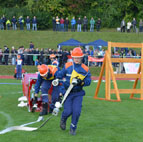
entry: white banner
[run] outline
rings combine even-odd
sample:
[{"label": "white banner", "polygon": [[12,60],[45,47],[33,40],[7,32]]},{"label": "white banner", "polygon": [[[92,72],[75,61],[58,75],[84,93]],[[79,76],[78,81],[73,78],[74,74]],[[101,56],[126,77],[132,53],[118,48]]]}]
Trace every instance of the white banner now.
[{"label": "white banner", "polygon": [[123,63],[123,65],[125,69],[125,73],[128,74],[137,74],[137,72],[139,68],[140,63]]}]

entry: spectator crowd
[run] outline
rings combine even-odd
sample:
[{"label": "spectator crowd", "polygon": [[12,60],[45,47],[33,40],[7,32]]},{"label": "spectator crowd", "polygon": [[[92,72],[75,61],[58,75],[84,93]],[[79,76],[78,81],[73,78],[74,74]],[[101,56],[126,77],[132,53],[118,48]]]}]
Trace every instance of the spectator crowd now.
[{"label": "spectator crowd", "polygon": [[[88,27],[90,30],[90,32],[93,32],[96,26],[96,31],[100,31],[101,25],[101,20],[99,17],[96,22],[95,19],[92,17],[89,21],[85,15],[83,19],[80,18],[80,17],[76,20],[74,16],[70,21],[68,17],[65,18],[65,20],[62,16],[60,19],[57,15],[56,18],[54,16],[52,20],[53,31],[65,31],[65,32],[69,31],[69,28],[71,28],[71,31],[74,32],[77,30],[79,32],[83,31],[84,32],[88,31]],[[13,31],[18,29],[18,25],[20,30],[24,30],[24,26],[29,32],[31,29],[31,24],[32,26],[32,30],[37,30],[37,26],[38,22],[36,16],[35,16],[31,19],[28,15],[24,20],[23,16],[21,16],[18,18],[15,17],[17,16],[13,16],[11,19],[7,19],[4,14],[0,19],[0,30],[10,30],[12,26]],[[90,27],[87,26],[90,24]]]},{"label": "spectator crowd", "polygon": [[[96,29],[97,32],[99,32],[101,28],[101,25],[102,23],[100,18],[96,19],[92,17],[89,20],[85,15],[83,18],[79,17],[78,18],[72,17],[72,19],[67,18],[69,17],[63,18],[64,17],[59,18],[58,16],[54,17],[53,16],[52,22],[51,20],[52,24],[53,31],[57,31],[68,32],[69,30],[72,32],[76,32],[74,31],[81,32],[81,31],[85,32],[89,31],[92,32]],[[13,31],[18,29],[18,26],[20,30],[24,30],[24,27],[26,27],[26,30],[30,31],[31,29],[37,31],[38,28],[37,27],[38,22],[36,16],[33,16],[33,18],[31,18],[28,16],[25,18],[23,18],[23,16],[16,18],[16,16],[14,16],[10,19],[7,19],[4,14],[0,19],[0,30],[10,30],[12,26]],[[127,31],[128,33],[131,32],[131,28],[133,32],[143,32],[143,20],[141,19],[140,19],[138,24],[136,18],[133,18],[132,22],[131,20],[125,21],[125,19],[124,18],[121,22],[120,28],[118,28],[116,29],[122,32],[123,32]],[[139,28],[139,29],[137,28],[138,26]]]},{"label": "spectator crowd", "polygon": [[19,29],[22,30],[24,30],[24,26],[26,25],[26,29],[29,31],[31,28],[31,23],[32,25],[32,30],[38,31],[37,30],[37,19],[35,15],[31,20],[29,16],[27,16],[25,20],[23,17],[24,16],[20,16],[18,19],[14,16],[13,15],[12,19],[7,19],[4,14],[0,19],[0,30],[10,30],[11,27],[11,25],[13,30],[17,30],[19,24]]},{"label": "spectator crowd", "polygon": [[[72,59],[71,54],[72,50],[68,51],[67,49],[62,50],[62,48],[52,49],[35,48],[33,43],[31,42],[30,41],[29,48],[25,48],[24,46],[20,46],[17,50],[13,45],[9,51],[9,49],[5,44],[4,49],[3,51],[0,47],[0,65],[16,65],[17,54],[18,55],[20,55],[22,60],[22,65],[34,65],[36,66],[42,64],[51,64],[51,62],[50,55],[52,54],[56,55],[56,60],[58,61],[59,65],[59,67],[63,67],[64,66],[66,62],[72,61]],[[85,46],[82,50],[83,50],[84,55],[83,62],[85,65],[92,66],[101,66],[102,64],[102,62],[89,62],[88,57],[89,56],[99,59],[104,57],[105,53],[104,49],[100,46],[93,49],[90,48]],[[112,52],[112,57],[117,58],[140,58],[140,54],[136,53],[136,51],[132,49],[124,48],[123,47],[120,51],[118,47],[114,47],[114,49]],[[118,63],[113,63],[113,66],[118,66]]]},{"label": "spectator crowd", "polygon": [[[95,27],[96,29],[96,31],[100,31],[101,25],[101,20],[99,17],[96,22],[95,20],[92,16],[90,20],[88,20],[88,19],[85,15],[83,19],[82,20],[80,16],[78,19],[74,19],[76,18],[74,16],[70,21],[67,16],[65,19],[63,17],[59,18],[58,16],[54,17],[53,18],[53,22],[52,20],[53,27],[53,31],[61,31],[65,32],[69,31],[69,28],[71,28],[71,32],[75,32],[75,31],[79,32],[84,31],[82,32],[87,32],[89,28],[90,30],[90,32],[94,32]],[[90,26],[88,29],[88,25],[90,24]]]},{"label": "spectator crowd", "polygon": [[131,28],[133,32],[143,32],[143,22],[141,18],[138,25],[139,25],[139,29],[138,31],[136,18],[132,18],[134,19],[131,21],[130,20],[126,23],[124,19],[121,21],[121,32],[123,32],[127,31],[129,34],[131,32]]},{"label": "spectator crowd", "polygon": [[[68,51],[67,49],[62,50],[61,48],[57,48],[57,50],[51,49],[46,49],[40,48],[42,49],[36,48],[35,48],[33,43],[31,42],[30,41],[29,48],[24,48],[24,46],[20,46],[17,50],[13,45],[9,51],[9,49],[5,44],[4,49],[3,51],[0,47],[0,65],[16,65],[16,61],[17,55],[20,55],[22,60],[22,64],[25,65],[34,65],[36,66],[40,64],[51,64],[51,59],[48,57],[52,54],[56,55],[56,58],[59,63],[59,66],[62,67],[64,66],[66,62],[71,61],[71,51],[73,50]],[[91,50],[83,49],[84,55],[83,61],[87,66],[88,64],[88,55],[93,56],[94,56],[94,54],[93,50]]]}]

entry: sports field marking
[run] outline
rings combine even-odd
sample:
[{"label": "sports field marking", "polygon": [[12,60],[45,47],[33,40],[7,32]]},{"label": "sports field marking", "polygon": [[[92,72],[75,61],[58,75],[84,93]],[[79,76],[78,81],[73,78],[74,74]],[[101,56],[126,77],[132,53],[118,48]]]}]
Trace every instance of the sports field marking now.
[{"label": "sports field marking", "polygon": [[0,83],[0,85],[22,85],[22,83]]},{"label": "sports field marking", "polygon": [[0,115],[1,114],[6,118],[8,122],[6,126],[4,127],[6,128],[13,125],[13,120],[10,115],[2,111],[0,111]]},{"label": "sports field marking", "polygon": [[9,93],[2,93],[2,95],[13,94],[23,94],[23,92],[13,92]]},{"label": "sports field marking", "polygon": [[[97,83],[98,81],[99,80],[94,80],[93,83]],[[102,82],[105,82],[105,80],[102,80]]]}]

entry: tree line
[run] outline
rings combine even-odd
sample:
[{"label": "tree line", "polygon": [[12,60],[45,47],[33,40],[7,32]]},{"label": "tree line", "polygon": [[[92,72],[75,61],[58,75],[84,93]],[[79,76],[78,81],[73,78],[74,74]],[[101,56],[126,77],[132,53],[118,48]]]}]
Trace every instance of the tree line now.
[{"label": "tree line", "polygon": [[7,18],[11,19],[14,15],[17,17],[21,16],[26,17],[27,15],[31,17],[36,16],[38,21],[39,21],[39,29],[48,29],[52,27],[52,17],[57,17],[55,16],[63,17],[67,17],[71,20],[74,15],[77,19],[79,17],[83,18],[86,15],[89,20],[92,16],[96,21],[96,19],[101,18],[102,22],[102,27],[112,28],[120,26],[120,24],[123,18],[126,21],[132,20],[134,16],[137,20],[139,23],[139,19],[143,19],[143,5],[142,0],[127,0],[129,1],[121,0],[4,0],[6,1],[0,0],[1,5],[0,6],[1,9],[0,14],[1,17],[4,14]]}]

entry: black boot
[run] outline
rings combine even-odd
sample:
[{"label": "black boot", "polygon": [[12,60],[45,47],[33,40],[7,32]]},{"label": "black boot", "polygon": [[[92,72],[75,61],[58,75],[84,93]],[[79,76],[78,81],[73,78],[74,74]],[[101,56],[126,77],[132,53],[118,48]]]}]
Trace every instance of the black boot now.
[{"label": "black boot", "polygon": [[32,103],[33,107],[32,105],[32,112],[36,112],[35,111],[37,108],[37,97],[34,97],[34,99]]},{"label": "black boot", "polygon": [[60,127],[62,130],[66,130],[66,120],[62,119],[61,119],[60,123]]},{"label": "black boot", "polygon": [[71,128],[70,128],[70,133],[69,131],[70,135],[76,135],[76,130]]},{"label": "black boot", "polygon": [[47,115],[48,113],[47,108],[48,110],[48,103],[45,103],[45,101],[42,105],[43,109],[42,107],[42,112],[40,112],[40,116]]}]

